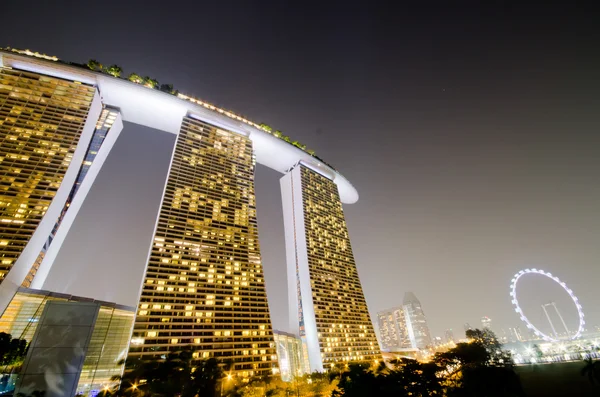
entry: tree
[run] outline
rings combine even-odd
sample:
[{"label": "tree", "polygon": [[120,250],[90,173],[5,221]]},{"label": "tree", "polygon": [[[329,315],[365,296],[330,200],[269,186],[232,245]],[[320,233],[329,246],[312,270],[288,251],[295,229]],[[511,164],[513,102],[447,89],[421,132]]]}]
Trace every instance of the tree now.
[{"label": "tree", "polygon": [[518,375],[513,370],[513,363],[510,353],[504,350],[493,333],[488,330],[469,330],[466,336],[470,338],[470,343],[460,343],[454,348],[446,352],[435,354],[434,361],[446,378],[448,389],[448,396],[461,396],[511,397],[524,395]]},{"label": "tree", "polygon": [[112,65],[106,68],[106,73],[107,73],[115,77],[120,77],[120,76],[122,72],[122,68],[117,65]]},{"label": "tree", "polygon": [[215,394],[218,380],[223,376],[218,363],[214,358],[204,360],[194,359],[194,353],[190,348],[179,351],[169,353],[164,360],[152,359],[136,359],[126,362],[126,370],[122,377],[112,378],[121,381],[120,395],[129,396],[155,396],[168,396],[193,397],[197,395],[204,396],[211,396]]},{"label": "tree", "polygon": [[147,87],[151,88],[155,88],[160,85],[158,81],[147,76],[143,79],[143,84]]},{"label": "tree", "polygon": [[260,127],[263,129],[269,132],[273,131],[272,130],[272,126],[271,128],[269,125],[262,123],[261,122]]},{"label": "tree", "polygon": [[86,65],[89,69],[94,71],[102,68],[102,64],[96,60],[94,59],[90,59],[87,63]]},{"label": "tree", "polygon": [[348,370],[341,373],[339,383],[337,389],[330,395],[333,397],[361,397],[373,395],[383,396],[384,394],[380,393],[381,385],[376,376],[373,372],[365,370],[365,367],[359,364],[350,364]]},{"label": "tree", "polygon": [[135,83],[141,84],[145,81],[144,80],[142,77],[135,73],[131,73],[128,77],[127,79]]},{"label": "tree", "polygon": [[403,395],[419,397],[439,396],[443,396],[443,387],[437,374],[439,370],[438,366],[434,363],[422,363],[412,359],[404,358],[399,360],[395,360],[391,362],[393,368],[386,376],[385,383],[389,395]]},{"label": "tree", "polygon": [[591,384],[596,384],[596,382],[600,383],[600,361],[594,361],[589,355],[584,361],[586,365],[582,368],[581,373],[582,376],[587,376]]},{"label": "tree", "polygon": [[13,338],[11,334],[0,332],[0,365],[13,365],[23,360],[26,354],[27,350],[27,341],[23,339]]},{"label": "tree", "polygon": [[172,84],[161,84],[159,90],[163,92],[169,93],[175,95],[175,91]]}]

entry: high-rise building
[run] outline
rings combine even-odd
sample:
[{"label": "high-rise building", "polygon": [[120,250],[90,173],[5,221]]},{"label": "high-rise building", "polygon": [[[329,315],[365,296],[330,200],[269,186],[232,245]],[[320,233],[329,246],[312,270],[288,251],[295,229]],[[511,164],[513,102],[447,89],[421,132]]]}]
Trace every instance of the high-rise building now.
[{"label": "high-rise building", "polygon": [[408,322],[406,318],[406,312],[403,307],[396,307],[379,312],[378,313],[378,325],[381,347],[384,352],[399,352],[413,350],[417,350],[416,346],[411,339],[408,327]]},{"label": "high-rise building", "polygon": [[453,331],[452,329],[447,329],[445,332],[445,339],[446,343],[451,343],[455,342]]},{"label": "high-rise building", "polygon": [[272,372],[276,359],[259,246],[254,187],[254,168],[252,142],[249,138],[190,117],[185,117],[177,140],[146,273],[133,335],[137,343],[130,348],[130,356],[149,356],[158,357],[191,345],[201,351],[202,358],[216,358],[233,363],[232,370],[250,375],[264,375]]},{"label": "high-rise building", "polygon": [[273,331],[278,360],[279,370],[282,380],[286,382],[293,381],[295,377],[299,377],[304,375],[310,373],[310,365],[308,359],[308,352],[306,342],[299,337],[292,334],[280,331]]},{"label": "high-rise building", "polygon": [[485,316],[481,318],[481,323],[482,329],[486,330],[491,330],[491,321],[492,321],[489,317]]},{"label": "high-rise building", "polygon": [[339,363],[380,360],[380,353],[356,267],[338,190],[331,173],[300,161],[281,179],[287,260],[289,301],[292,331],[306,338],[311,371],[321,371],[332,367]]},{"label": "high-rise building", "polygon": [[414,346],[419,349],[424,349],[431,345],[432,341],[430,332],[425,315],[420,302],[412,291],[404,294],[403,307],[406,314],[407,324],[409,332],[409,336],[412,341]]},{"label": "high-rise building", "polygon": [[0,245],[2,249],[0,253],[0,307],[4,310],[26,277],[44,245],[63,209],[76,178],[89,143],[93,129],[100,115],[101,105],[98,93],[94,86],[28,71],[2,67],[0,71]]},{"label": "high-rise building", "polygon": [[[258,235],[254,186],[254,167],[257,162],[286,175],[282,179],[290,300],[293,310],[290,332],[305,339],[311,370],[324,370],[337,363],[377,360],[380,355],[358,275],[341,205],[358,201],[356,189],[337,171],[296,143],[291,144],[268,128],[228,111],[183,94],[171,94],[29,51],[0,50],[0,315],[8,329],[15,320],[10,308],[19,302],[21,292],[80,297],[78,301],[100,301],[102,306],[138,308],[128,355],[134,357],[159,357],[187,346],[195,350],[198,358],[216,358],[238,376],[266,375],[276,367],[276,353],[267,302]],[[126,263],[116,254],[99,267],[90,266],[85,258],[70,266],[58,254],[95,179],[120,133],[134,124],[144,129],[169,133],[177,137],[157,219],[147,261]],[[94,275],[112,275],[109,283],[98,282]],[[99,361],[109,359],[101,342]],[[129,277],[118,277],[127,266]],[[89,389],[89,396],[99,391]]]}]

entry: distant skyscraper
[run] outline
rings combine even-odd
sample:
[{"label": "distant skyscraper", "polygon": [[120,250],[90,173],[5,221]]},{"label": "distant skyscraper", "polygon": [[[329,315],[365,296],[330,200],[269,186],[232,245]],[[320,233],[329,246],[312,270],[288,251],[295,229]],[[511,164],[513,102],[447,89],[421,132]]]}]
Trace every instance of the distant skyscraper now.
[{"label": "distant skyscraper", "polygon": [[410,340],[411,338],[412,345],[419,349],[424,349],[432,344],[432,341],[426,318],[420,302],[413,292],[406,292],[403,301],[403,308],[405,312],[405,316]]},{"label": "distant skyscraper", "polygon": [[492,321],[489,317],[485,316],[481,318],[481,323],[482,329],[487,330],[491,330],[491,321]]},{"label": "distant skyscraper", "polygon": [[455,341],[454,338],[453,330],[451,329],[447,329],[445,332],[445,341],[448,343],[454,342]]},{"label": "distant skyscraper", "polygon": [[282,192],[286,247],[291,330],[307,340],[311,371],[329,369],[337,363],[380,360],[381,356],[357,271],[338,189],[333,180],[334,175],[299,161],[280,181]]},{"label": "distant skyscraper", "polygon": [[378,326],[382,350],[386,352],[393,352],[411,350],[416,350],[417,348],[411,340],[406,317],[406,313],[403,307],[398,307],[378,312]]}]

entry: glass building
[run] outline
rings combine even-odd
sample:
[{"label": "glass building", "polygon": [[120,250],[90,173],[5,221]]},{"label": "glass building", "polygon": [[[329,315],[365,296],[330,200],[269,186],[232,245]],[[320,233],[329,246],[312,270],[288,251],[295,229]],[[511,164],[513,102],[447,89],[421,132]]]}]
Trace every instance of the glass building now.
[{"label": "glass building", "polygon": [[299,377],[310,373],[310,365],[308,359],[308,352],[306,342],[299,337],[289,333],[278,331],[274,331],[274,337],[278,359],[279,370],[282,381],[291,382],[295,377]]},{"label": "glass building", "polygon": [[[94,303],[98,305],[97,314],[92,323],[91,334],[86,344],[80,344],[80,348],[85,351],[76,388],[77,395],[88,396],[94,396],[105,389],[115,387],[118,383],[110,378],[122,375],[123,365],[119,362],[126,357],[135,314],[134,308],[78,297],[44,291],[20,288],[8,307],[0,318],[0,331],[9,334],[14,338],[32,342],[45,308],[49,302]],[[16,367],[6,366],[1,369],[4,379],[2,387],[4,392],[13,390],[15,385],[19,383],[20,372],[27,365],[21,365]],[[45,372],[47,378],[56,369],[52,368],[53,362],[47,362],[44,366],[50,369]],[[77,330],[75,324],[77,320],[72,324],[63,317],[63,323],[70,327],[71,333]],[[45,356],[36,356],[38,360]]]},{"label": "glass building", "polygon": [[426,319],[422,308],[420,302],[412,292],[407,292],[404,297],[402,306],[397,307],[385,310],[378,313],[378,325],[382,350],[388,352],[401,352],[423,350],[432,345],[432,341]]},{"label": "glass building", "polygon": [[135,324],[130,356],[160,357],[190,344],[199,358],[215,358],[232,363],[231,370],[241,376],[264,375],[271,373],[276,364],[276,355],[266,294],[258,237],[254,184],[254,161],[251,142],[248,137],[219,128],[191,117],[185,117],[177,140],[151,251]]},{"label": "glass building", "polygon": [[327,175],[300,162],[281,179],[287,259],[288,289],[290,296],[291,329],[307,340],[309,359],[312,371],[321,371],[332,368],[337,364],[352,362],[372,362],[381,358],[379,349],[357,271],[337,186]]},{"label": "glass building", "polygon": [[432,346],[432,340],[426,317],[423,310],[420,302],[413,292],[406,292],[403,301],[403,309],[405,313],[405,317],[410,340],[413,347],[421,350],[426,348]]}]

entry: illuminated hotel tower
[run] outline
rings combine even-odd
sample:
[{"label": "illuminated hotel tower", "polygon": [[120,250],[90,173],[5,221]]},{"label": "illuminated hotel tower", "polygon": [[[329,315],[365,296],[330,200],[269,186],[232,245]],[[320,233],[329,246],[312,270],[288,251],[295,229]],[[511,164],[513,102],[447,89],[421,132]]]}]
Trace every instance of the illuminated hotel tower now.
[{"label": "illuminated hotel tower", "polygon": [[306,340],[311,371],[322,371],[347,362],[380,360],[380,352],[361,286],[356,267],[337,186],[325,172],[301,162],[281,178],[287,261],[290,320],[290,329]]},{"label": "illuminated hotel tower", "polygon": [[252,141],[246,136],[222,129],[190,117],[185,117],[177,139],[144,280],[129,356],[159,357],[188,345],[198,352],[199,358],[216,358],[223,362],[232,361],[232,370],[243,375],[265,375],[271,372],[276,360],[276,356],[267,300],[259,246],[255,201]]},{"label": "illuminated hotel tower", "polygon": [[[0,67],[0,284],[0,306],[3,310],[26,278],[63,211],[82,164],[102,108],[97,90],[93,86],[31,72]],[[90,184],[79,194],[81,202],[88,191]]]}]

